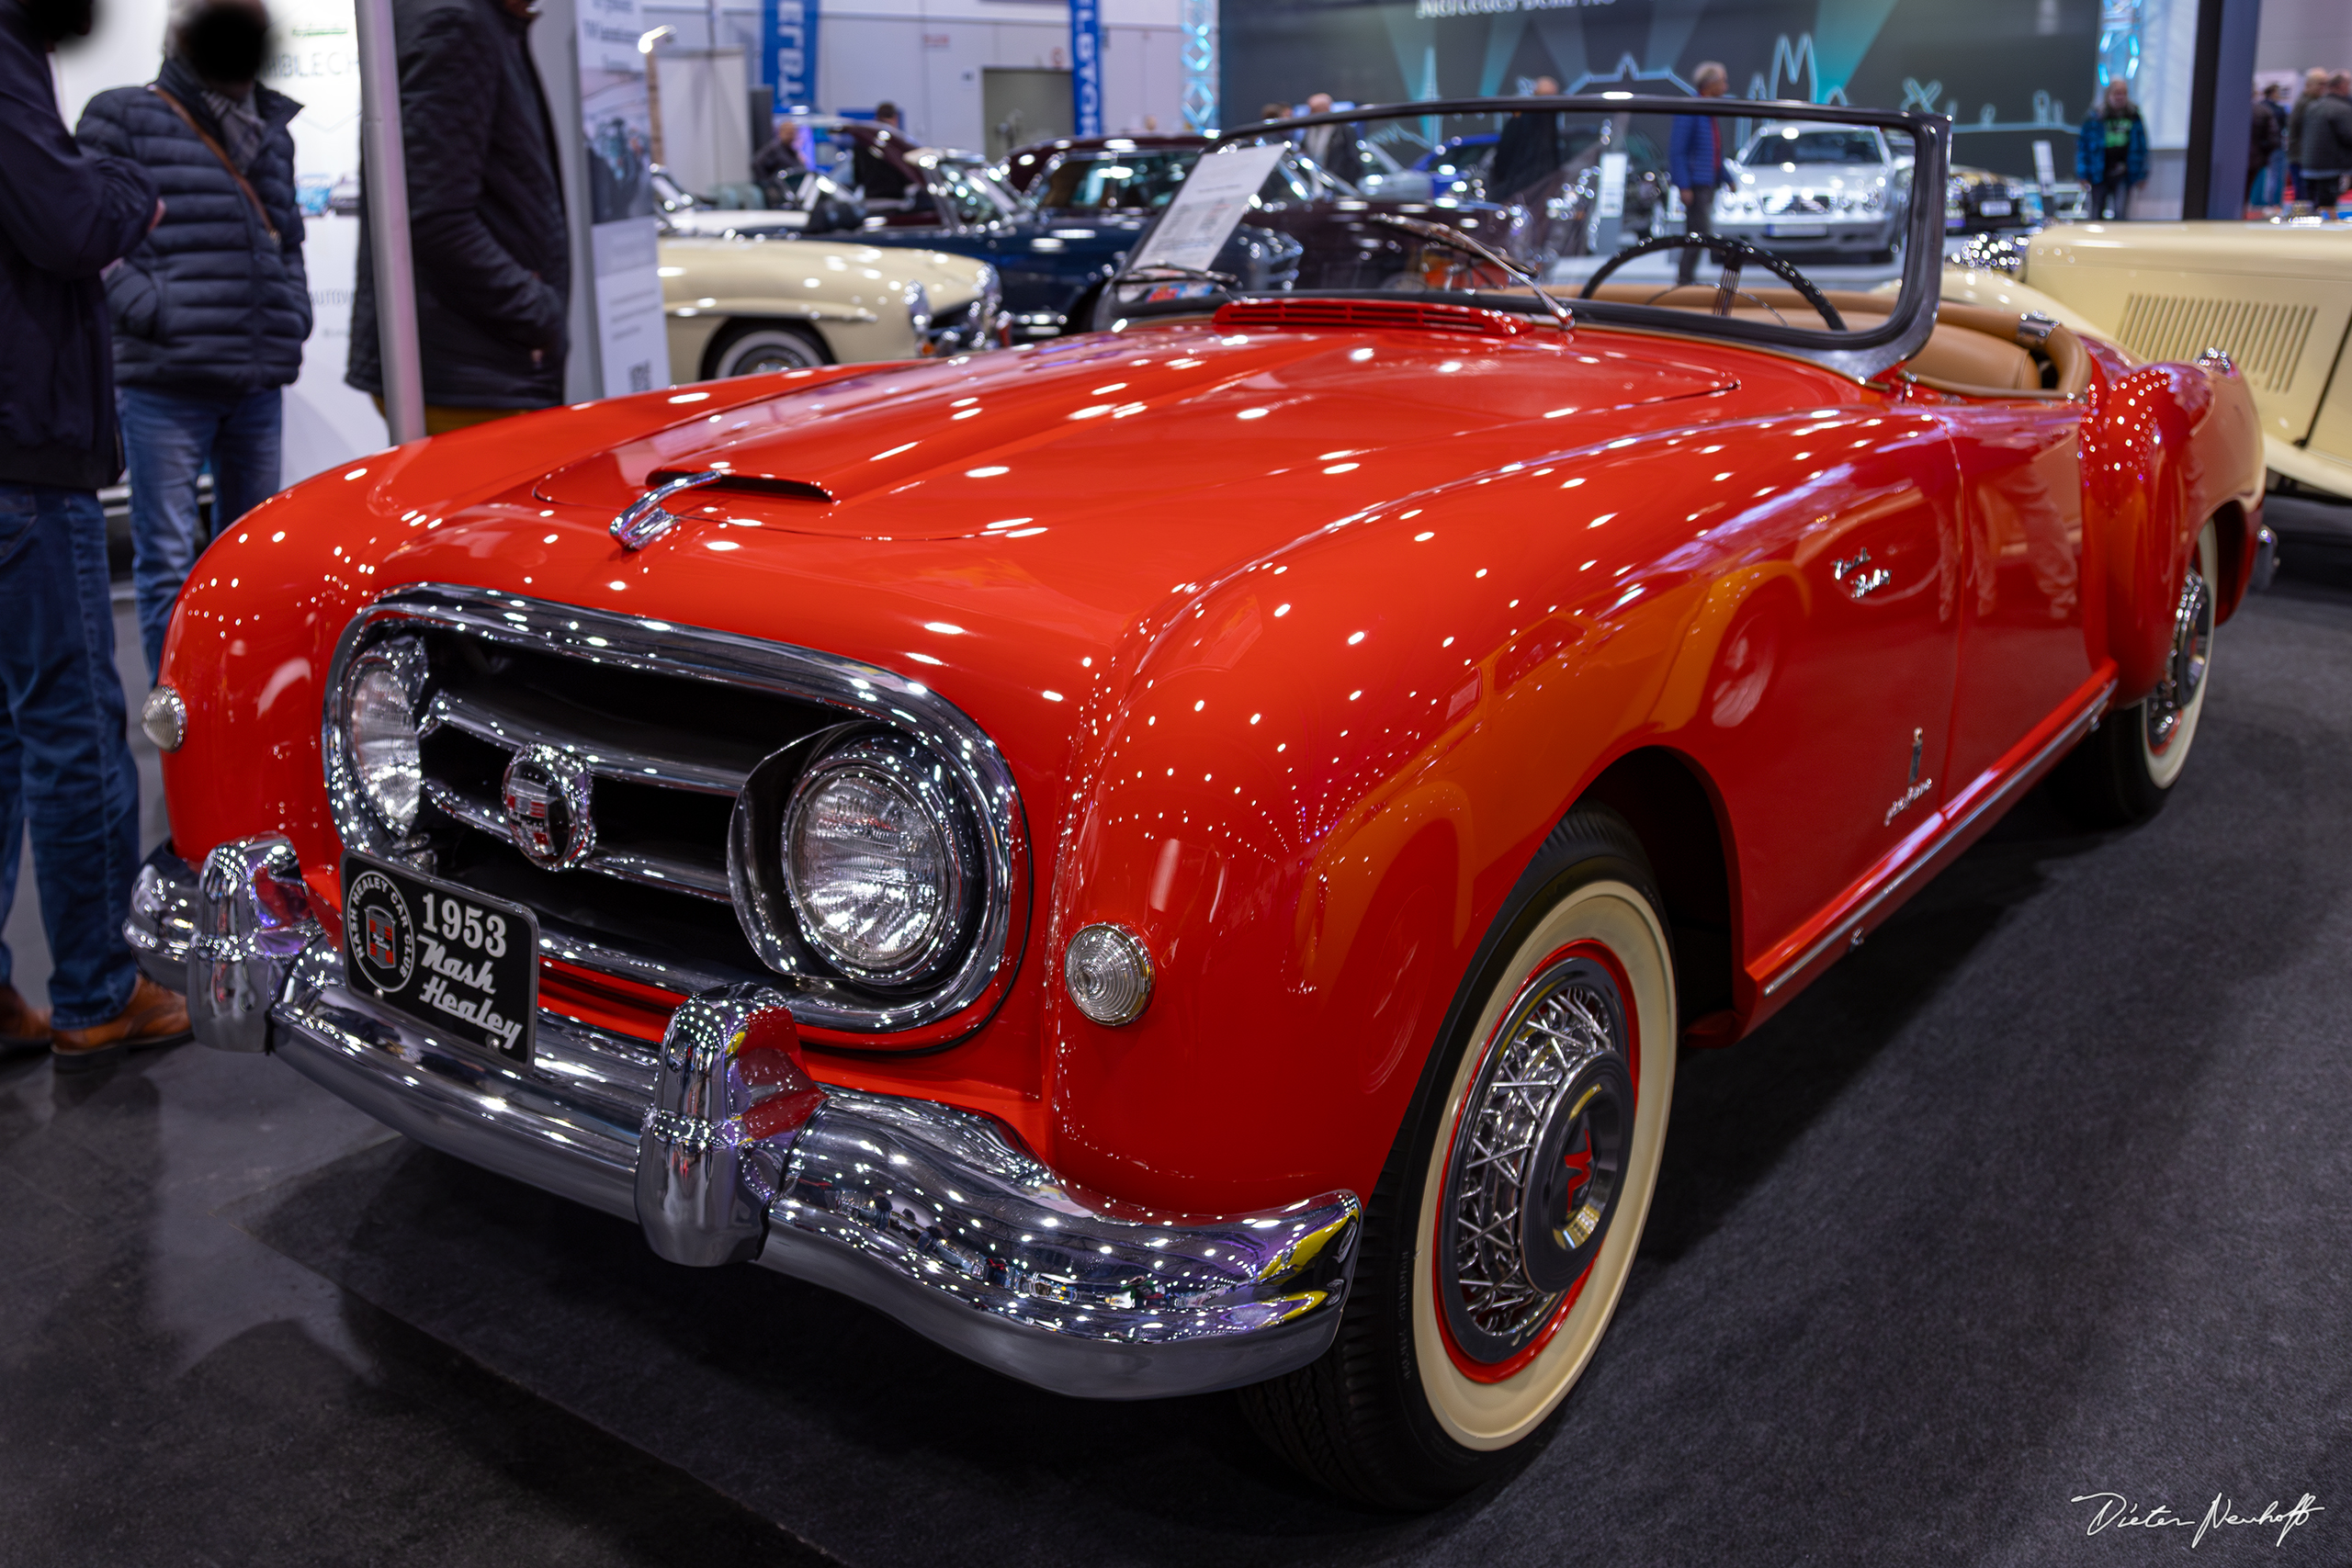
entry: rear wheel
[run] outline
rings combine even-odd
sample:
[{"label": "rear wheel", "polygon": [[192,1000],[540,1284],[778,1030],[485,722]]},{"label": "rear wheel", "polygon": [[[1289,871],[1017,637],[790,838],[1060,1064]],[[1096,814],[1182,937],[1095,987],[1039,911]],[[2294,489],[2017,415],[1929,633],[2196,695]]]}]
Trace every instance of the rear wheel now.
[{"label": "rear wheel", "polygon": [[808,329],[786,323],[748,321],[733,324],[719,336],[707,357],[707,378],[722,378],[821,367],[830,362],[820,341]]},{"label": "rear wheel", "polygon": [[2117,827],[2145,820],[2162,807],[2187,762],[2207,693],[2213,643],[2218,546],[2215,527],[2210,521],[2201,532],[2175,604],[2172,641],[2163,673],[2154,690],[2134,707],[2112,715],[2062,763],[2053,779],[2058,797],[2072,817],[2091,827]]},{"label": "rear wheel", "polygon": [[1579,809],[1553,832],[1474,965],[1366,1215],[1364,1250],[1337,1343],[1317,1364],[1240,1393],[1251,1423],[1278,1452],[1321,1483],[1374,1507],[1437,1507],[1498,1472],[1557,1410],[1604,1333],[1631,1265],[1657,1178],[1671,1088],[1676,1036],[1672,958],[1650,872],[1637,839],[1614,813]]}]

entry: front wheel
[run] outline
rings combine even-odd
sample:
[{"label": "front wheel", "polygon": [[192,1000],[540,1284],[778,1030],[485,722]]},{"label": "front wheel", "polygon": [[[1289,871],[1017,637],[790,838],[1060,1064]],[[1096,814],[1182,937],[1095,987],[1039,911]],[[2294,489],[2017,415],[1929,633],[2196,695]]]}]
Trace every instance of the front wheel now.
[{"label": "front wheel", "polygon": [[1623,1287],[1655,1186],[1672,1085],[1676,1034],[1672,955],[1652,876],[1638,840],[1613,812],[1578,809],[1551,834],[1474,964],[1366,1214],[1364,1250],[1335,1346],[1313,1366],[1240,1393],[1251,1425],[1291,1463],[1331,1489],[1375,1508],[1436,1507],[1498,1473],[1556,1411],[1593,1354]]},{"label": "front wheel", "polygon": [[707,359],[707,380],[820,367],[830,362],[825,348],[811,330],[782,322],[744,321],[729,327],[715,344]]},{"label": "front wheel", "polygon": [[2061,763],[2052,780],[2060,802],[2077,821],[2093,828],[2121,827],[2148,819],[2162,807],[2186,765],[2207,694],[2213,644],[2218,550],[2216,529],[2210,521],[2201,531],[2175,604],[2172,641],[2163,673],[2154,692],[2133,707],[2111,715]]}]

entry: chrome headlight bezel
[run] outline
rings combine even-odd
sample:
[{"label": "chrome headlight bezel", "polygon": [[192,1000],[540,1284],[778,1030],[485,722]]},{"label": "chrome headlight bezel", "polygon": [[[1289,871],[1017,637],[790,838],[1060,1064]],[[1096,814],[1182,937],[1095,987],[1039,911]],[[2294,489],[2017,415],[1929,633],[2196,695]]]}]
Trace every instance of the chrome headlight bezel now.
[{"label": "chrome headlight bezel", "polygon": [[325,741],[331,800],[347,847],[378,851],[391,849],[411,836],[423,804],[421,759],[418,770],[417,792],[404,818],[372,786],[359,754],[360,740],[354,723],[360,689],[365,682],[382,680],[394,685],[408,716],[413,745],[420,747],[427,728],[424,709],[430,670],[426,651],[420,637],[394,634],[373,641],[335,671],[336,680],[329,697]]},{"label": "chrome headlight bezel", "polygon": [[[801,770],[784,806],[775,848],[788,904],[802,940],[837,971],[864,985],[893,989],[923,986],[950,966],[973,927],[973,891],[982,873],[969,811],[950,784],[947,765],[911,737],[868,730],[833,743]],[[813,911],[817,889],[804,885],[798,866],[798,843],[818,798],[828,785],[849,776],[860,777],[909,807],[942,847],[946,871],[937,896],[938,912],[931,928],[905,955],[886,964],[864,960],[825,927]]]}]

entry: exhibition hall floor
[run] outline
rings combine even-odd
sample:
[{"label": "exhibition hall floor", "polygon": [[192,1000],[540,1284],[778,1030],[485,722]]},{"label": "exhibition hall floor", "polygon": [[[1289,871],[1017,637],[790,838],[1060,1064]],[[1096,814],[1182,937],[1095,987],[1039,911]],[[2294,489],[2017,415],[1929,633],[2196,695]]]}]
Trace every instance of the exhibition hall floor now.
[{"label": "exhibition hall floor", "polygon": [[[1069,1402],[983,1372],[846,1300],[762,1270],[691,1271],[656,1261],[632,1228],[402,1142],[273,1061],[180,1047],[74,1080],[38,1058],[0,1064],[0,1562],[32,1563],[2126,1563],[2187,1549],[2190,1530],[2087,1529],[2098,1493],[2199,1518],[2218,1494],[2245,1517],[2315,1495],[2301,1529],[2220,1527],[2204,1555],[2352,1562],[2352,1034],[2344,998],[2352,947],[2352,586],[2290,573],[2222,630],[2195,758],[2169,808],[2136,832],[2076,835],[2039,795],[1752,1041],[1682,1066],[1663,1181],[1617,1324],[1548,1439],[1515,1476],[1428,1518],[1368,1516],[1329,1503],[1262,1454],[1223,1396],[1135,1406]],[[8,926],[26,980],[46,967],[28,907]]]}]

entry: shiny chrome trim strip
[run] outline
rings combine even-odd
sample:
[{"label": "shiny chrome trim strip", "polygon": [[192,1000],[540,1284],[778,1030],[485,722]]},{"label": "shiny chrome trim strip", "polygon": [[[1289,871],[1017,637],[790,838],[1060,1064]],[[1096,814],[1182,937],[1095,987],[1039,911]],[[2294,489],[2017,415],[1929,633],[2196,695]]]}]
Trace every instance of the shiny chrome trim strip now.
[{"label": "shiny chrome trim strip", "polygon": [[[1213,1217],[1107,1213],[1088,1204],[991,1119],[931,1101],[830,1089],[775,1161],[759,1264],[865,1301],[953,1350],[1003,1373],[1068,1395],[1100,1398],[1170,1397],[1257,1382],[1315,1360],[1333,1341],[1352,1280],[1362,1211],[1354,1194],[1336,1190],[1261,1213]],[[306,1077],[420,1143],[623,1218],[638,1217],[640,1127],[653,1105],[657,1077],[635,1046],[543,1011],[529,1067],[440,1042],[344,988],[334,954],[306,953],[271,1015],[273,1049]]]},{"label": "shiny chrome trim strip", "polygon": [[480,693],[458,694],[442,690],[428,702],[424,734],[444,723],[491,744],[518,751],[543,744],[575,757],[595,776],[731,797],[740,789],[756,758],[740,768],[713,758],[682,757],[614,744],[604,737],[590,738],[530,716]]},{"label": "shiny chrome trim strip", "polygon": [[2095,727],[2117,684],[2112,677],[2102,684],[2096,695],[2024,763],[1985,793],[1959,818],[1951,820],[1859,906],[1841,915],[1830,930],[1779,970],[1761,988],[1769,998],[1835,947],[1857,945],[1871,918],[1936,859],[1947,846],[1989,811],[2004,804],[2040,776],[2047,765]]},{"label": "shiny chrome trim strip", "polygon": [[[731,901],[728,875],[723,864],[707,866],[638,849],[595,849],[576,868],[641,885],[693,894],[721,903]],[[506,825],[499,808],[437,781],[426,780],[423,787],[429,802],[450,818],[504,842],[509,841]]]},{"label": "shiny chrome trim strip", "polygon": [[[1031,897],[1025,819],[1011,770],[989,736],[968,716],[918,682],[861,660],[735,634],[457,585],[418,584],[393,590],[354,616],[340,639],[327,676],[322,744],[331,813],[345,845],[380,854],[398,852],[371,824],[351,780],[341,738],[344,682],[373,628],[389,622],[435,626],[505,644],[665,676],[750,687],[875,721],[912,736],[938,754],[972,806],[982,857],[977,929],[964,960],[935,987],[904,998],[867,999],[822,976],[779,975],[801,1025],[874,1034],[899,1032],[946,1021],[1008,985],[1019,964]],[[639,968],[614,966],[608,972],[641,978]]]}]

